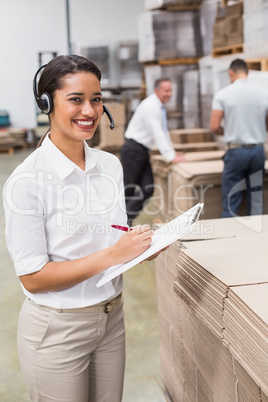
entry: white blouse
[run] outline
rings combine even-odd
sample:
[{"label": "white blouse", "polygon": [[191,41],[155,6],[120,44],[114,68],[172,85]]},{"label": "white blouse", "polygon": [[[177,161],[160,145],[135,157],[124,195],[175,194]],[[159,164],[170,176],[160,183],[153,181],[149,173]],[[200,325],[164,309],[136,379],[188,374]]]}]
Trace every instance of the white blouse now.
[{"label": "white blouse", "polygon": [[[111,228],[111,224],[126,225],[127,219],[125,208],[123,177],[121,163],[115,156],[109,153],[91,148],[85,143],[84,147],[86,159],[86,167],[84,171],[67,158],[52,142],[47,135],[41,147],[36,150],[26,158],[24,162],[17,167],[5,184],[3,194],[4,206],[6,221],[6,242],[18,276],[32,273],[40,270],[49,261],[57,262],[77,259],[111,246],[116,242],[122,233],[115,229]],[[59,308],[78,308],[96,304],[119,294],[122,290],[122,276],[97,289],[96,284],[102,276],[101,273],[75,286],[65,290],[36,294],[31,294],[22,286],[25,295],[38,304]]]}]

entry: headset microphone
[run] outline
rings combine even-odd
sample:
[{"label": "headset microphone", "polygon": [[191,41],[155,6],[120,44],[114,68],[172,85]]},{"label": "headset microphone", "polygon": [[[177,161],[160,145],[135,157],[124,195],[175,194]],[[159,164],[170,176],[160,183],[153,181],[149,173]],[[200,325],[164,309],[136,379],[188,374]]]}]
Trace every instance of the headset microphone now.
[{"label": "headset microphone", "polygon": [[47,64],[45,64],[38,69],[34,77],[33,82],[33,90],[36,101],[38,106],[42,112],[48,115],[52,112],[53,108],[53,102],[51,96],[46,92],[43,93],[40,97],[38,96],[37,83],[37,77],[39,73],[46,65]]},{"label": "headset microphone", "polygon": [[108,109],[104,104],[103,106],[103,113],[106,113],[111,124],[110,125],[110,129],[113,130],[114,128],[114,121],[112,116]]}]

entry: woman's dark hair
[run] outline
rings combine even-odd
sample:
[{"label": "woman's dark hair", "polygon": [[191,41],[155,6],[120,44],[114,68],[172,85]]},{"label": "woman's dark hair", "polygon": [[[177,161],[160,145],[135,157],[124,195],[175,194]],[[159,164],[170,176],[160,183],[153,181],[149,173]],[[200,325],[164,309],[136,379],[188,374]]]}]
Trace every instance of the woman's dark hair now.
[{"label": "woman's dark hair", "polygon": [[[63,85],[63,81],[65,76],[69,74],[75,74],[79,72],[88,72],[94,74],[101,82],[101,72],[96,64],[82,56],[76,55],[60,55],[51,60],[45,67],[41,74],[38,84],[37,92],[39,97],[44,93],[48,93],[53,101],[54,97],[55,91],[61,89]],[[37,149],[41,145],[47,133],[40,139],[37,145]]]},{"label": "woman's dark hair", "polygon": [[101,80],[101,73],[98,67],[91,61],[81,56],[77,55],[61,55],[63,56],[58,56],[50,61],[46,66],[43,71],[39,80],[38,87],[38,94],[39,98],[44,92],[47,92],[53,99],[55,91],[61,88],[63,84],[63,79],[66,75],[70,74],[74,74],[78,72],[89,72],[95,74],[99,81]]}]

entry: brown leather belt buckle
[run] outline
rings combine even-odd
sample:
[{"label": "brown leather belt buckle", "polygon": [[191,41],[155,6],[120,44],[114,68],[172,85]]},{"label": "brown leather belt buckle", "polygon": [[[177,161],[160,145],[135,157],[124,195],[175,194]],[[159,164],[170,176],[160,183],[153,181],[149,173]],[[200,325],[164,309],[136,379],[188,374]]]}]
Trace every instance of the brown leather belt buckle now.
[{"label": "brown leather belt buckle", "polygon": [[121,293],[113,300],[112,300],[104,305],[104,311],[106,314],[114,310],[117,306],[121,299],[122,295],[122,293]]},{"label": "brown leather belt buckle", "polygon": [[108,303],[104,306],[104,312],[107,314],[108,313],[114,309],[115,301],[115,300]]}]

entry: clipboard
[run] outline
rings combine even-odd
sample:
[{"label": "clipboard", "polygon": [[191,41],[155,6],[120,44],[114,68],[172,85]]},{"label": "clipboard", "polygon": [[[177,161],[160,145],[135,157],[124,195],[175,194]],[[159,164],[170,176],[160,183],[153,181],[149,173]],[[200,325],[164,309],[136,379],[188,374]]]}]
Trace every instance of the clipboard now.
[{"label": "clipboard", "polygon": [[99,287],[131,268],[172,243],[177,240],[189,233],[191,229],[199,217],[204,205],[203,203],[199,203],[178,217],[167,223],[162,225],[161,227],[154,232],[151,245],[146,251],[137,257],[128,262],[123,264],[119,264],[111,267],[106,270],[101,278],[97,283],[96,286]]}]

